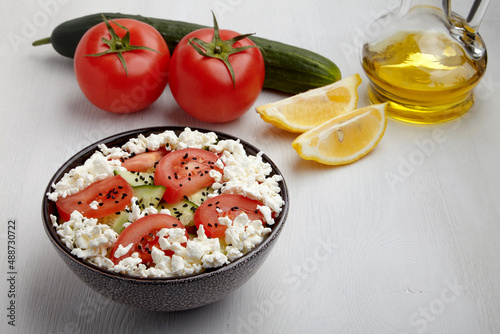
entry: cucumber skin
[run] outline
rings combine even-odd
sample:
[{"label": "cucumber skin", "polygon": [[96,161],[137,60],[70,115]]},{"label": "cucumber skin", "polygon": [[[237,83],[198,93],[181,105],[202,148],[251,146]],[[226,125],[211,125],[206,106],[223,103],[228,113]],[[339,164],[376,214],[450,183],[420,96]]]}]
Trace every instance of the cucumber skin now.
[{"label": "cucumber skin", "polygon": [[[297,94],[307,90],[327,85],[341,79],[340,69],[330,60],[312,51],[259,37],[251,36],[250,39],[260,48],[265,64],[265,73],[264,88],[272,89],[291,94]],[[51,34],[50,40],[55,50],[60,54],[67,57],[73,58],[76,48],[81,38],[88,29],[103,21],[102,14],[92,14],[64,22],[56,27]],[[211,28],[206,26],[186,22],[152,18],[136,15],[117,13],[102,13],[109,19],[127,18],[137,20],[149,24],[159,31],[165,40],[172,54],[176,46],[184,36],[193,31],[203,28]]]}]

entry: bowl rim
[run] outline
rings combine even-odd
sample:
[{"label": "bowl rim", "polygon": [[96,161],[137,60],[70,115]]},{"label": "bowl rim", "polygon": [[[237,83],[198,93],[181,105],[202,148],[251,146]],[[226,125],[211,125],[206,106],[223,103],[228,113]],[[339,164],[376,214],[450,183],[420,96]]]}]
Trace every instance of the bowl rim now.
[{"label": "bowl rim", "polygon": [[[289,195],[287,186],[283,174],[275,164],[264,152],[248,142],[242,139],[224,132],[197,127],[183,126],[155,126],[132,129],[125,131],[106,137],[91,144],[82,149],[69,158],[57,170],[51,178],[45,190],[42,205],[42,221],[46,232],[53,245],[70,258],[77,263],[98,274],[108,276],[114,279],[140,282],[165,283],[172,284],[176,283],[201,280],[206,277],[222,274],[224,272],[239,266],[259,253],[277,238],[283,227],[288,215],[289,207]],[[220,267],[207,270],[201,273],[176,277],[143,277],[111,272],[106,269],[93,264],[72,254],[70,249],[65,245],[57,234],[50,219],[49,206],[55,206],[55,202],[48,199],[47,193],[52,192],[52,185],[58,181],[64,174],[76,166],[71,166],[77,161],[87,155],[89,156],[85,160],[98,149],[98,145],[124,141],[120,146],[124,144],[133,136],[138,137],[141,133],[145,136],[155,133],[161,133],[167,131],[171,131],[175,132],[177,136],[187,128],[193,131],[198,131],[204,133],[214,132],[219,140],[237,140],[242,144],[248,154],[256,155],[257,153],[262,152],[262,160],[270,164],[272,171],[271,175],[279,175],[283,178],[280,182],[280,194],[284,203],[281,211],[275,221],[270,234],[258,245],[253,249],[239,258],[231,262]]]}]

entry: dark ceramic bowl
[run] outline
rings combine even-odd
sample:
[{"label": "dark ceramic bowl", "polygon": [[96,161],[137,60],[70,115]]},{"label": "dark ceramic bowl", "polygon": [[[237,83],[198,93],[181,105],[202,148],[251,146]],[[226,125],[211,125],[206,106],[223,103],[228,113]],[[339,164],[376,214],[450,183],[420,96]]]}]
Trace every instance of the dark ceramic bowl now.
[{"label": "dark ceramic bowl", "polygon": [[[109,272],[74,256],[57,235],[50,219],[50,214],[57,215],[56,205],[44,195],[42,207],[42,215],[45,230],[57,252],[73,272],[89,286],[98,292],[115,301],[140,308],[157,311],[177,311],[191,309],[212,303],[223,298],[246,282],[258,269],[269,254],[283,227],[288,213],[289,203],[287,188],[284,179],[280,184],[282,197],[285,203],[280,214],[276,219],[272,231],[261,244],[251,251],[235,261],[214,270],[195,275],[176,278],[141,278]],[[53,176],[48,185],[45,193],[52,191],[51,185],[59,181],[64,174],[73,168],[81,164],[97,150],[97,144],[103,143],[110,147],[121,146],[127,142],[129,138],[136,137],[141,133],[146,136],[152,133],[159,133],[169,129],[179,134],[185,127],[154,127],[129,131],[106,138],[82,150],[67,161]],[[256,155],[259,151],[256,147],[240,139],[248,154]],[[215,132],[220,139],[238,139],[229,135],[210,130],[191,128],[203,132]],[[281,175],[280,171],[267,156],[263,154],[262,159],[271,165],[274,174]]]}]

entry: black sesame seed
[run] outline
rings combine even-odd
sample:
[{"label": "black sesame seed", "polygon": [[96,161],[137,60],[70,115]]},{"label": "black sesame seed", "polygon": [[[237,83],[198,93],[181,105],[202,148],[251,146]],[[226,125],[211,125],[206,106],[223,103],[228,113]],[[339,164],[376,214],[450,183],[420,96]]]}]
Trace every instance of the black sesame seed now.
[{"label": "black sesame seed", "polygon": [[78,201],[78,204],[82,204],[82,201]]}]

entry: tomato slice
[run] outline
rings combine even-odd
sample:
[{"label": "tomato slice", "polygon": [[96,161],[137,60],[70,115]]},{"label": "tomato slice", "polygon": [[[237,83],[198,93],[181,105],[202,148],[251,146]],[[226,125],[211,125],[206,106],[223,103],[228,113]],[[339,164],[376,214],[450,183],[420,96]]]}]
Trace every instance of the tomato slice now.
[{"label": "tomato slice", "polygon": [[[88,218],[101,218],[123,210],[130,202],[133,195],[133,189],[124,178],[118,175],[94,183],[79,192],[63,198],[59,198],[56,202],[57,210],[61,219],[65,220],[69,220],[71,214],[74,210],[78,210],[84,216]],[[97,209],[91,208],[91,203],[97,201]]]},{"label": "tomato slice", "polygon": [[127,159],[122,162],[121,166],[126,168],[128,171],[137,172],[147,172],[153,170],[158,162],[169,152],[163,147],[158,150],[147,152],[139,154]]},{"label": "tomato slice", "polygon": [[[184,225],[179,220],[172,216],[165,214],[152,214],[137,220],[123,230],[119,236],[110,253],[110,258],[114,264],[118,264],[121,260],[130,256],[135,252],[138,252],[143,264],[150,265],[153,263],[151,253],[152,247],[155,246],[159,249],[161,249],[159,245],[159,238],[156,234],[163,228],[180,228],[185,229]],[[117,258],[114,255],[119,246],[126,247],[132,243],[133,245],[127,253]],[[167,256],[173,256],[173,251],[169,250],[164,251]],[[188,239],[188,234],[186,231],[186,236]],[[187,244],[183,244],[184,248]]]},{"label": "tomato slice", "polygon": [[154,177],[156,185],[162,185],[167,188],[162,198],[169,203],[177,203],[185,197],[193,194],[201,189],[210,185],[214,182],[213,178],[209,175],[209,171],[213,169],[222,173],[222,169],[216,166],[215,163],[219,158],[217,155],[205,150],[194,148],[188,148],[172,152],[162,158],[156,168]]},{"label": "tomato slice", "polygon": [[257,206],[264,205],[256,200],[251,199],[241,195],[231,194],[223,194],[206,200],[196,211],[194,215],[194,221],[197,228],[201,225],[203,225],[207,237],[218,238],[224,238],[227,226],[218,224],[218,217],[227,217],[232,220],[242,213],[246,213],[250,220],[260,220],[265,223],[263,214],[258,210]]}]

